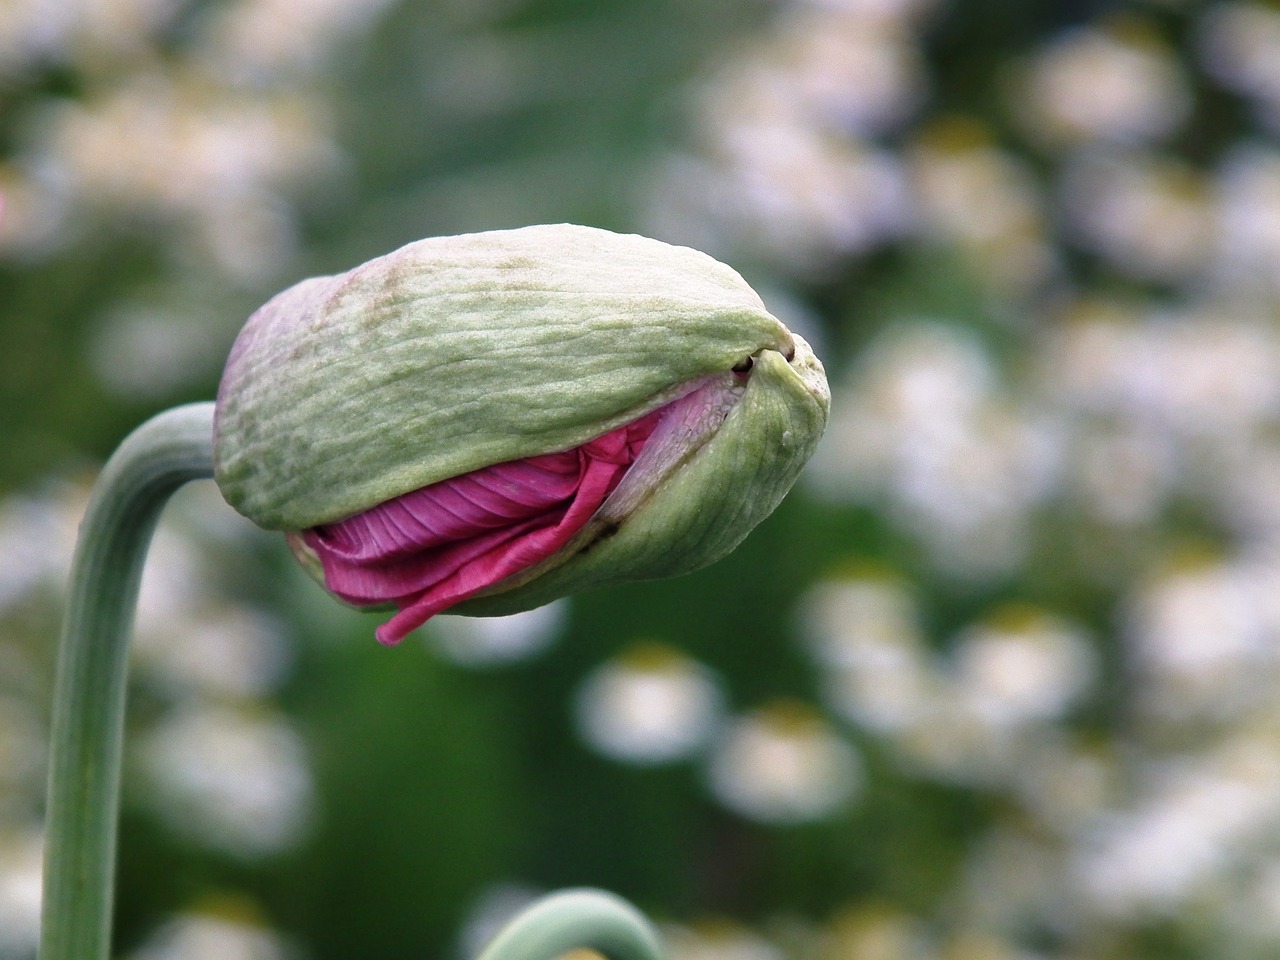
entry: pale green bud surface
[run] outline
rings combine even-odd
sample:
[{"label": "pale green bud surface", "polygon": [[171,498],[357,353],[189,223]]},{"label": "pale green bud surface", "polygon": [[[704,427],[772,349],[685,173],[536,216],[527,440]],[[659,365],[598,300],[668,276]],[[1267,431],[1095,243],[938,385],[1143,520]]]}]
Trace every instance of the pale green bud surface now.
[{"label": "pale green bud surface", "polygon": [[830,399],[822,367],[803,340],[786,330],[736,272],[703,253],[640,237],[573,225],[547,225],[418,241],[340,275],[303,281],[272,299],[251,317],[234,346],[219,390],[214,457],[217,482],[230,505],[265,528],[295,532],[338,521],[423,487],[489,466],[577,447],[703,386],[707,400],[685,423],[656,438],[584,528],[560,552],[482,591],[455,611],[482,614],[513,612],[593,584],[687,572],[724,555],[779,503],[814,450],[825,423]]},{"label": "pale green bud surface", "polygon": [[479,615],[495,615],[518,612],[574,592],[615,581],[653,579],[693,572],[725,556],[778,506],[815,450],[829,411],[829,394],[822,366],[803,339],[793,334],[796,355],[789,364],[779,352],[767,350],[757,356],[751,378],[740,396],[718,429],[703,436],[682,461],[659,473],[661,479],[648,484],[649,477],[630,477],[563,553],[455,607],[451,612]]}]

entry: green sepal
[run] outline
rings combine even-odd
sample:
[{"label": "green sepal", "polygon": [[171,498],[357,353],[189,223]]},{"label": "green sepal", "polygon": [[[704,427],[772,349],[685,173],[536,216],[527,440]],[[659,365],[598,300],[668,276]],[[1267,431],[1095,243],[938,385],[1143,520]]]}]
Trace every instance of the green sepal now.
[{"label": "green sepal", "polygon": [[418,241],[338,276],[309,279],[281,293],[253,315],[235,343],[219,389],[215,439],[215,477],[231,506],[265,528],[296,531],[347,517],[404,493],[487,465],[574,447],[660,406],[696,377],[722,371],[763,350],[790,352],[792,339],[737,272],[702,253],[640,237],[573,225],[547,225]]},{"label": "green sepal", "polygon": [[772,349],[758,353],[745,390],[718,429],[649,489],[639,504],[628,504],[624,511],[608,500],[583,530],[559,554],[494,586],[451,609],[450,613],[479,616],[501,615],[527,610],[562,596],[611,583],[675,576],[697,570],[725,556],[780,504],[816,448],[827,419],[831,398],[822,365],[802,338],[794,335],[794,355],[791,361]]}]

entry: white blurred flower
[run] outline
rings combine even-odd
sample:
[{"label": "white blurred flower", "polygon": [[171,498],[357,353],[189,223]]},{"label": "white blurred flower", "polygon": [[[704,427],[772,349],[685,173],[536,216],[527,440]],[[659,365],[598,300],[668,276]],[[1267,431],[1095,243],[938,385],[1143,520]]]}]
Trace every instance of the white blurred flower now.
[{"label": "white blurred flower", "polygon": [[252,698],[270,693],[280,684],[291,662],[291,651],[279,623],[262,613],[243,607],[224,605],[207,614],[186,619],[180,624],[172,624],[168,635],[153,631],[139,633],[132,648],[132,654],[141,672],[151,682],[180,694],[197,694],[227,698]]},{"label": "white blurred flower", "polygon": [[[155,223],[173,230],[178,254],[189,247],[195,260],[215,262],[224,274],[240,282],[261,283],[271,279],[294,250],[293,229],[285,192],[330,170],[336,156],[323,106],[296,93],[253,94],[212,86],[206,76],[173,74],[151,69],[128,75],[117,85],[94,88],[84,97],[45,108],[20,151],[24,170],[39,171],[39,179],[27,175],[22,186],[45,195],[28,199],[34,207],[65,205],[83,212],[105,212],[118,219]],[[18,237],[11,246],[20,250],[24,244]]]},{"label": "white blurred flower", "polygon": [[368,26],[391,0],[233,0],[209,8],[201,22],[198,40],[201,55],[211,69],[233,81],[256,85],[312,73],[326,63],[340,40],[350,39]]},{"label": "white blurred flower", "polygon": [[313,804],[311,774],[301,738],[283,719],[268,715],[192,703],[150,731],[141,744],[140,756],[153,789],[145,795],[158,814],[192,838],[246,858],[273,854],[297,842],[308,824]]},{"label": "white blurred flower", "polygon": [[1058,267],[1056,254],[1049,245],[1040,187],[1027,165],[1014,155],[995,146],[987,132],[975,122],[960,118],[935,122],[923,132],[908,154],[911,189],[923,233],[960,246],[997,289],[1008,293],[1026,292],[1048,279]]},{"label": "white blurred flower", "polygon": [[1233,468],[1223,474],[1223,513],[1239,536],[1264,544],[1280,545],[1280,443],[1270,437],[1254,439],[1245,450],[1245,454]]},{"label": "white blurred flower", "polygon": [[1280,564],[1257,564],[1205,556],[1190,556],[1180,559],[1141,584],[1133,596],[1125,630],[1134,665],[1142,679],[1141,700],[1148,709],[1164,717],[1234,717],[1273,695],[1280,665],[1280,569]]},{"label": "white blurred flower", "polygon": [[804,127],[815,134],[852,134],[858,138],[879,134],[903,121],[923,96],[925,80],[923,58],[911,32],[885,20],[824,10],[791,9],[754,45],[727,62],[711,79],[703,93],[704,116],[715,133],[733,140],[754,128],[781,124]]},{"label": "white blurred flower", "polygon": [[1255,102],[1263,119],[1273,131],[1280,130],[1280,12],[1263,3],[1214,3],[1204,13],[1197,25],[1197,42],[1206,71],[1221,83]]},{"label": "white blurred flower", "polygon": [[973,339],[935,323],[919,322],[893,327],[873,340],[850,372],[835,385],[832,417],[807,476],[821,493],[834,500],[871,498],[881,487],[891,487],[895,465],[905,444],[930,441],[933,435],[955,433],[957,421],[965,422],[984,406],[994,387],[995,373],[989,358]]},{"label": "white blurred flower", "polygon": [[869,730],[889,734],[913,727],[934,693],[934,676],[923,643],[914,600],[902,583],[887,576],[870,574],[823,580],[802,599],[799,609],[804,634],[815,659],[823,669],[823,682],[827,700],[836,711]]},{"label": "white blurred flower", "polygon": [[575,700],[579,734],[593,747],[607,756],[632,763],[657,764],[687,757],[703,745],[720,724],[723,706],[719,684],[709,670],[679,651],[662,643],[636,644],[586,677]]},{"label": "white blurred flower", "polygon": [[791,701],[776,701],[736,720],[723,734],[711,758],[708,773],[712,793],[723,805],[747,818],[766,823],[792,824],[825,818],[851,800],[861,784],[861,759],[810,706]]},{"label": "white blurred flower", "polygon": [[899,127],[923,99],[926,73],[917,37],[891,14],[842,11],[843,4],[821,4],[787,11],[760,41],[729,61],[705,83],[697,99],[699,129],[704,131],[700,157],[673,159],[666,172],[665,203],[658,204],[661,232],[699,240],[701,245],[755,248],[793,270],[818,270],[837,258],[870,251],[906,233],[913,217],[905,172],[899,156],[868,139]]},{"label": "white blurred flower", "polygon": [[19,73],[24,69],[76,59],[89,66],[100,68],[125,57],[139,55],[150,48],[159,32],[169,24],[184,4],[184,0],[82,0],[51,4],[42,0],[8,0],[0,8],[0,73]]},{"label": "white blurred flower", "polygon": [[1259,144],[1243,143],[1229,151],[1217,171],[1215,184],[1218,222],[1218,238],[1216,272],[1220,285],[1238,297],[1250,293],[1270,299],[1280,290],[1280,150]]},{"label": "white blurred flower", "polygon": [[789,108],[821,125],[862,136],[876,136],[900,124],[924,97],[925,81],[923,58],[912,33],[885,20],[855,15],[841,15],[827,11],[812,11],[785,19],[762,50],[757,75],[770,76],[791,102]]},{"label": "white blurred flower", "polygon": [[953,655],[954,680],[962,707],[985,724],[997,728],[1011,728],[1058,719],[1081,697],[1092,681],[1095,665],[1092,651],[1081,632],[1065,622],[1038,609],[1019,605],[1004,607],[960,633]]},{"label": "white blurred flower", "polygon": [[822,580],[801,600],[800,609],[805,633],[815,658],[822,664],[833,667],[854,666],[860,662],[866,645],[916,647],[919,642],[918,612],[912,594],[902,581],[888,574],[868,571]]},{"label": "white blurred flower", "polygon": [[888,151],[797,126],[777,125],[742,128],[736,141],[727,145],[727,169],[710,168],[707,179],[719,181],[713,194],[722,218],[782,263],[801,269],[824,264],[835,256],[866,252],[903,233],[909,216],[907,188],[901,162]]},{"label": "white blurred flower", "polygon": [[157,528],[149,547],[140,587],[136,616],[135,633],[144,649],[149,644],[174,641],[175,635],[213,603],[211,559],[191,536],[178,525],[162,522]]},{"label": "white blurred flower", "polygon": [[42,492],[13,495],[0,500],[0,613],[17,604],[38,590],[61,591],[68,576],[74,550],[77,526],[84,507],[83,490],[65,484]]},{"label": "white blurred flower", "polygon": [[1167,916],[1176,912],[1201,890],[1224,881],[1234,871],[1238,857],[1264,849],[1280,826],[1280,760],[1270,735],[1256,737],[1246,733],[1232,738],[1204,757],[1168,761],[1159,767],[1134,807],[1105,820],[1079,851],[1073,874],[1085,901],[1099,914],[1115,917]]},{"label": "white blurred flower", "polygon": [[428,632],[429,637],[449,659],[464,666],[475,667],[499,666],[527,659],[544,651],[562,635],[568,620],[569,600],[559,600],[535,609],[501,617],[480,618],[451,616],[436,618]]},{"label": "white blurred flower", "polygon": [[66,48],[75,25],[77,11],[73,3],[50,4],[43,0],[10,0],[0,7],[0,75],[17,74],[35,64],[65,56]]},{"label": "white blurred flower", "polygon": [[1211,192],[1203,177],[1187,165],[1170,158],[1132,152],[1123,154],[1091,153],[1068,159],[1063,168],[1059,201],[1066,225],[1079,244],[1109,260],[1117,268],[1136,278],[1168,282],[1189,282],[1200,278],[1211,259],[1214,242],[1214,210]]},{"label": "white blurred flower", "polygon": [[12,257],[20,261],[38,259],[59,248],[64,240],[69,209],[69,197],[58,186],[47,182],[48,165],[35,162],[9,164],[0,159],[0,256]]},{"label": "white blurred flower", "polygon": [[1007,573],[1020,564],[1028,545],[1031,512],[1053,491],[1061,458],[1060,443],[1052,422],[1028,419],[1014,406],[996,405],[952,435],[908,439],[904,444],[894,480],[897,493],[890,508],[904,526],[927,545],[935,563],[953,578],[968,579]]},{"label": "white blurred flower", "polygon": [[927,660],[916,666],[928,684],[915,705],[910,721],[885,731],[896,757],[920,777],[998,790],[1023,790],[1029,766],[1063,760],[1062,750],[1055,750],[1057,721],[1078,701],[1091,684],[1096,663],[1086,639],[1077,628],[1039,609],[1010,604],[959,633],[948,669]]},{"label": "white blurred flower", "polygon": [[1047,960],[1046,955],[1035,951],[1027,951],[1017,946],[1017,937],[1013,934],[1003,935],[981,927],[977,929],[965,928],[953,933],[948,937],[945,952],[941,955],[947,958],[960,958],[960,960]]},{"label": "white blurred flower", "polygon": [[1104,522],[1125,526],[1151,523],[1157,519],[1177,479],[1176,446],[1167,434],[1141,422],[1122,422],[1114,424],[1087,425],[1076,439],[1069,460],[1070,483],[1079,493],[1088,512]]},{"label": "white blurred flower", "polygon": [[213,214],[218,206],[305,172],[326,152],[327,125],[317,107],[299,99],[239,98],[227,96],[210,100],[209,91],[180,85],[161,75],[142,75],[122,87],[89,102],[62,105],[47,116],[50,140],[68,175],[82,190],[98,199],[161,212],[203,211]]},{"label": "white blurred flower", "polygon": [[749,250],[801,273],[819,272],[836,258],[875,249],[907,232],[911,218],[909,194],[902,163],[893,152],[848,138],[815,131],[800,124],[785,122],[755,125],[743,123],[708,149],[709,157],[675,156],[664,165],[650,215],[651,231],[673,241],[719,250]]},{"label": "white blurred flower", "polygon": [[131,956],[131,960],[287,960],[297,954],[280,934],[261,923],[256,917],[238,915],[252,912],[232,903],[232,909],[223,911],[188,912],[176,916],[161,927]]},{"label": "white blurred flower", "polygon": [[894,907],[877,905],[849,908],[841,911],[823,928],[818,955],[823,960],[924,960],[938,956],[935,942],[920,919]]},{"label": "white blurred flower", "polygon": [[36,829],[0,833],[0,957],[4,960],[24,960],[35,955],[40,929],[42,892],[43,835]]},{"label": "white blurred flower", "polygon": [[892,518],[926,545],[935,563],[951,576],[965,580],[1011,569],[1025,553],[1031,512],[1054,490],[1061,470],[1062,438],[1053,420],[1018,407],[997,387],[994,365],[975,337],[937,323],[902,323],[885,331],[866,349],[846,383],[837,385],[832,419],[809,471],[810,481],[827,499],[884,502]]},{"label": "white blurred flower", "polygon": [[921,18],[939,6],[939,0],[791,0],[792,4],[799,7],[808,7],[827,12],[846,15],[887,25],[906,25]]},{"label": "white blurred flower", "polygon": [[1139,380],[1135,361],[1143,355],[1149,342],[1143,313],[1126,305],[1102,300],[1084,300],[1072,305],[1054,326],[1036,352],[1039,379],[1047,396],[1052,402],[1085,412],[1103,414],[1141,404],[1147,387]]},{"label": "white blurred flower", "polygon": [[1194,437],[1213,437],[1250,431],[1280,418],[1280,328],[1270,316],[1235,316],[1208,309],[1192,309],[1186,312],[1153,317],[1147,349],[1155,368],[1152,372],[1154,412],[1181,433]]},{"label": "white blurred flower", "polygon": [[777,946],[749,927],[729,921],[708,921],[691,926],[671,926],[662,930],[663,942],[668,960],[783,960],[785,955]]},{"label": "white blurred flower", "polygon": [[1216,302],[1189,305],[1176,311],[1139,313],[1107,305],[1084,305],[1056,329],[1041,354],[1044,383],[1050,398],[1084,411],[1145,421],[1180,440],[1203,440],[1218,444],[1268,425],[1280,417],[1280,326],[1263,313],[1233,312]]},{"label": "white blurred flower", "polygon": [[1084,26],[1065,33],[1040,52],[1027,69],[1025,97],[1015,103],[1025,124],[1034,134],[1051,144],[1077,144],[1097,140],[1119,143],[1140,143],[1160,140],[1177,130],[1190,111],[1191,98],[1187,83],[1171,51],[1146,26],[1138,21],[1125,21],[1108,27]]},{"label": "white blurred flower", "polygon": [[1113,804],[1126,768],[1117,753],[1105,742],[1077,742],[1061,731],[1051,731],[1025,750],[1011,771],[1010,786],[1026,810],[1042,825],[1059,837],[1075,837]]}]

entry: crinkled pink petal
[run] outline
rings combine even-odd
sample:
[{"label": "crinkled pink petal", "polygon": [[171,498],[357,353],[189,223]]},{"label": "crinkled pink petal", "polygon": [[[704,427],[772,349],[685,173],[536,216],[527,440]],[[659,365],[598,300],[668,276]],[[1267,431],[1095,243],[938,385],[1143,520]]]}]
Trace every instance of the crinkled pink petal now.
[{"label": "crinkled pink petal", "polygon": [[304,531],[304,541],[320,558],[328,590],[354,605],[394,603],[400,611],[375,632],[381,643],[394,644],[431,617],[482,589],[553,555],[581,529],[611,493],[640,452],[662,415],[661,409],[573,449],[490,466],[410,492],[347,519]]}]

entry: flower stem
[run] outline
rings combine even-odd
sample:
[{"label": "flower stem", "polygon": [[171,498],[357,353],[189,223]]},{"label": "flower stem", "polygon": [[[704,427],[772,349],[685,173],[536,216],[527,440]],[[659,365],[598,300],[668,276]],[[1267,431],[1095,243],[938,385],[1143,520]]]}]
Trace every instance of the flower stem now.
[{"label": "flower stem", "polygon": [[[77,543],[60,646],[53,708],[40,960],[109,960],[115,863],[129,644],[145,555],[160,514],[171,495],[186,482],[212,476],[212,403],[199,403],[164,411],[135,430],[108,461],[91,495]],[[612,960],[661,960],[658,940],[645,918],[625,901],[600,891],[572,890],[550,895],[517,917],[482,954],[481,960],[551,960],[574,948],[592,948]]]},{"label": "flower stem", "polygon": [[79,533],[60,645],[52,720],[42,931],[39,960],[107,960],[110,948],[128,651],[143,563],[160,512],[171,495],[188,481],[212,476],[212,403],[199,403],[164,411],[135,430],[111,457],[94,489]]},{"label": "flower stem", "polygon": [[610,960],[661,960],[662,952],[657,935],[645,917],[625,900],[603,891],[579,889],[554,893],[533,904],[508,924],[481,954],[478,960],[552,960],[576,949],[594,950]]}]

